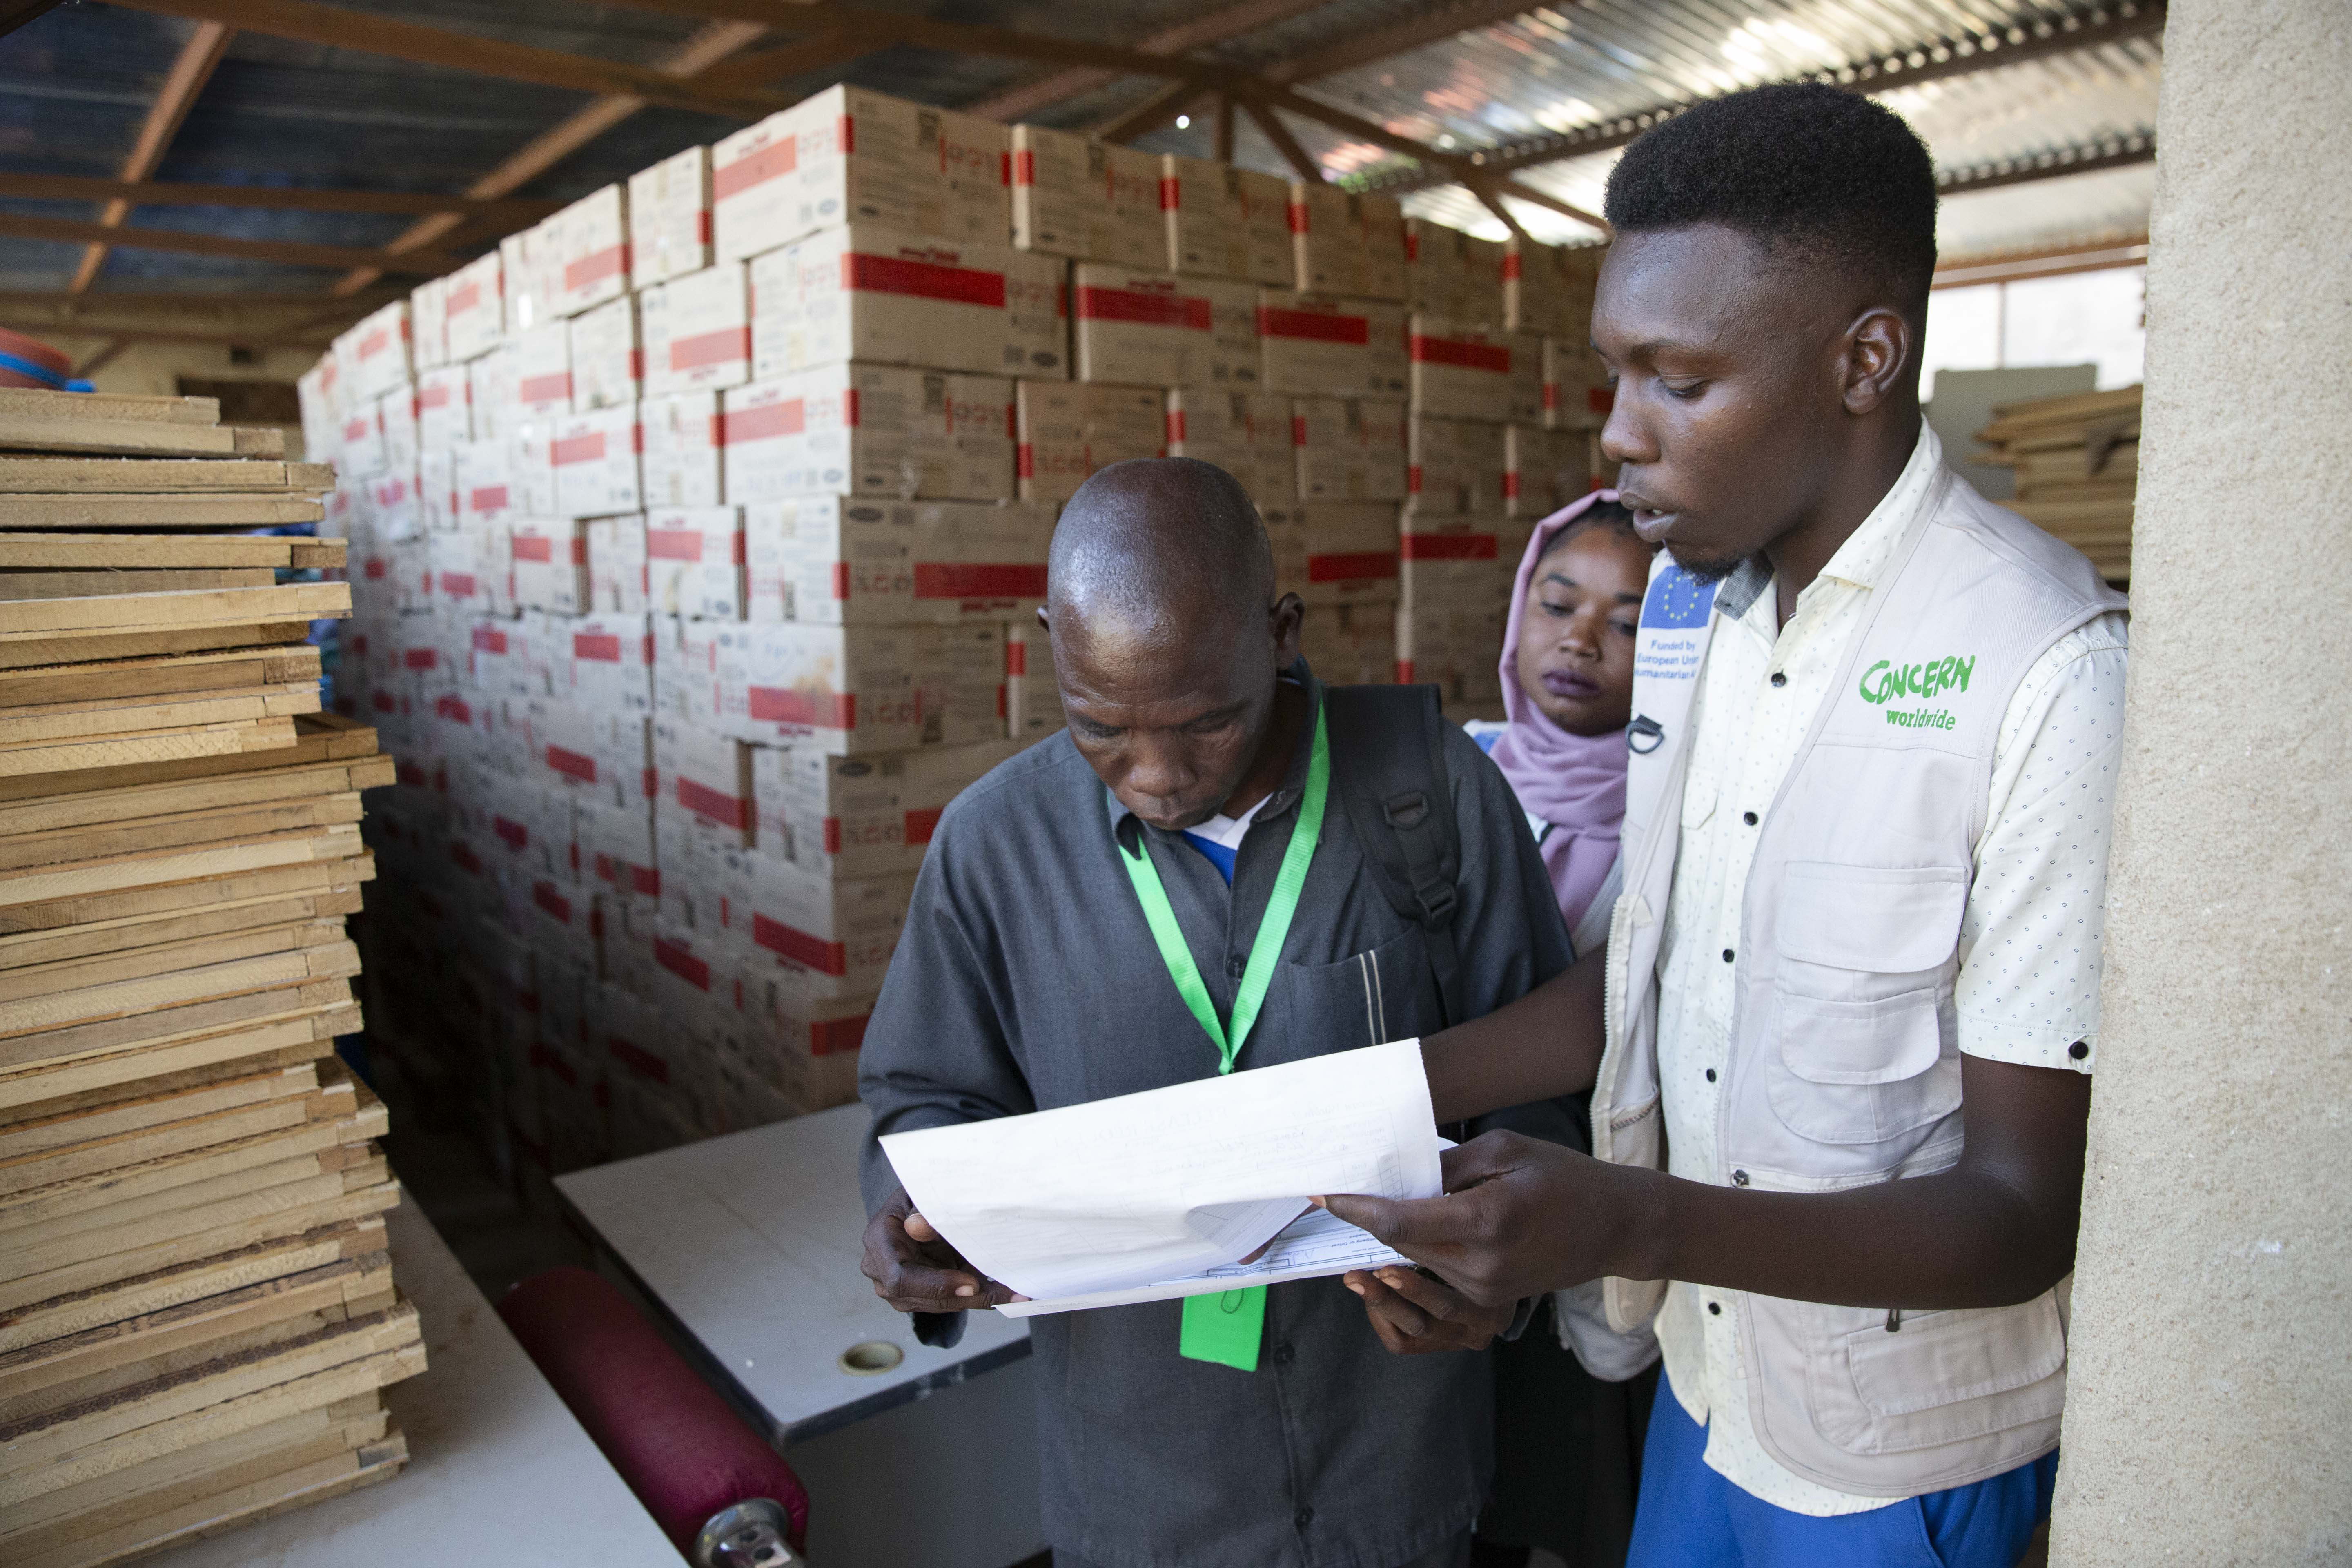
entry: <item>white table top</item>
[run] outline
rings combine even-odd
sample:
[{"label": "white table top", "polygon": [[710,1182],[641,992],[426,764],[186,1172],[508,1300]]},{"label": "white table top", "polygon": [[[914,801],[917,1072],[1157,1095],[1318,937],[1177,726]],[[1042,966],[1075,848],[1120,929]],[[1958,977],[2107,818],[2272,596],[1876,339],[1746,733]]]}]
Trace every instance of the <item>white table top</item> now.
[{"label": "white table top", "polygon": [[272,1568],[276,1565],[333,1563],[336,1568],[414,1568],[419,1564],[562,1563],[567,1568],[678,1568],[678,1553],[554,1393],[414,1203],[407,1195],[386,1217],[395,1283],[419,1310],[429,1369],[384,1393],[395,1424],[406,1434],[410,1458],[403,1472],[385,1482],[148,1559],[160,1568]]},{"label": "white table top", "polygon": [[[859,1268],[866,1216],[857,1183],[857,1152],[868,1122],[865,1108],[855,1104],[558,1178],[559,1191],[609,1256],[704,1353],[704,1370],[779,1447],[811,1438],[1028,1354],[1027,1326],[991,1311],[971,1312],[961,1344],[950,1351],[919,1345],[908,1319],[883,1303]],[[851,1345],[886,1341],[905,1353],[896,1369],[869,1376],[844,1372],[837,1360]]]}]

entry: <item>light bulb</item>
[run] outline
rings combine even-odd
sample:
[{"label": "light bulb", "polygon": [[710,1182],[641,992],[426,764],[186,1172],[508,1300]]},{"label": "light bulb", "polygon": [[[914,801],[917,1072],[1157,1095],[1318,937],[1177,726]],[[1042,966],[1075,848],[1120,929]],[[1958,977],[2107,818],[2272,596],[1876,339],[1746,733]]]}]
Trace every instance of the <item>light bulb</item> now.
[{"label": "light bulb", "polygon": [[1191,121],[1189,115],[1181,114],[1176,118],[1175,124],[1176,128],[1180,130],[1189,129]]}]

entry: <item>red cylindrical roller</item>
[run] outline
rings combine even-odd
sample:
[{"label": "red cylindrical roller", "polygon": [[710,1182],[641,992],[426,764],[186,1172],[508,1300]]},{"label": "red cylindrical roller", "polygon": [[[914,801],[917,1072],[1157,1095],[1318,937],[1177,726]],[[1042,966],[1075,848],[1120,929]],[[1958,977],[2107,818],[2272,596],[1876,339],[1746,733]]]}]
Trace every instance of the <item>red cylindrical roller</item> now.
[{"label": "red cylindrical roller", "polygon": [[807,1493],[792,1469],[678,1354],[610,1282],[585,1268],[563,1266],[519,1283],[498,1304],[501,1317],[603,1452],[671,1539],[688,1555],[707,1521],[738,1503],[766,1497],[782,1505],[790,1520],[789,1540],[796,1552],[805,1540]]}]

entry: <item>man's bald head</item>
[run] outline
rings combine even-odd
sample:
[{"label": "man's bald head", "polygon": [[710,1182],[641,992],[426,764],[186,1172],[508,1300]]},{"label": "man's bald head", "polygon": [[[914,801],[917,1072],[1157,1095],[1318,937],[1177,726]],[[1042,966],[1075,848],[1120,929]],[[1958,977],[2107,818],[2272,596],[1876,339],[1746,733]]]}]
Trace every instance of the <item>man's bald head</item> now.
[{"label": "man's bald head", "polygon": [[1073,743],[1124,804],[1144,820],[1171,830],[1204,821],[1233,797],[1255,763],[1278,771],[1288,753],[1289,732],[1270,727],[1276,716],[1276,672],[1297,658],[1301,607],[1293,595],[1276,600],[1270,546],[1255,509],[1233,476],[1203,461],[1176,458],[1130,460],[1098,470],[1066,506],[1052,543],[1046,611],[1056,676]]},{"label": "man's bald head", "polygon": [[1191,638],[1257,622],[1274,598],[1274,575],[1270,546],[1255,505],[1234,477],[1210,463],[1181,458],[1138,459],[1109,465],[1091,476],[1065,507],[1053,539],[1048,576],[1049,605],[1055,620],[1075,615],[1098,635],[1121,635],[1158,640],[1172,635]]}]

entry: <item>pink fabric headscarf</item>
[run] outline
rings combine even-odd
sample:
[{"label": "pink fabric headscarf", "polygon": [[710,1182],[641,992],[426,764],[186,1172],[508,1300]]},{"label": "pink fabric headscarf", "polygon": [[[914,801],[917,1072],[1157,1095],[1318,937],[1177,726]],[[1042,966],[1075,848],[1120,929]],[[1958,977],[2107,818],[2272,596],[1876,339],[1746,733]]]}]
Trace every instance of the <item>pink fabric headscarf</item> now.
[{"label": "pink fabric headscarf", "polygon": [[1616,500],[1616,491],[1604,489],[1587,495],[1537,523],[1517,571],[1499,666],[1507,727],[1489,753],[1505,774],[1523,808],[1553,826],[1539,847],[1564,918],[1573,930],[1602,885],[1619,851],[1620,830],[1625,809],[1626,740],[1622,728],[1592,737],[1571,735],[1538,710],[1519,686],[1516,664],[1525,606],[1538,563],[1549,542],[1598,502]]}]

